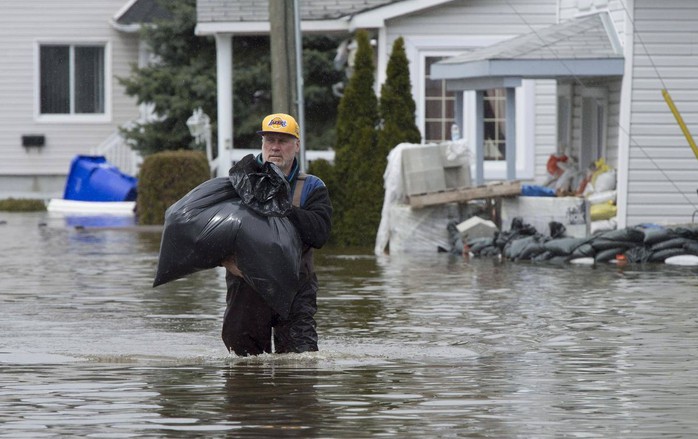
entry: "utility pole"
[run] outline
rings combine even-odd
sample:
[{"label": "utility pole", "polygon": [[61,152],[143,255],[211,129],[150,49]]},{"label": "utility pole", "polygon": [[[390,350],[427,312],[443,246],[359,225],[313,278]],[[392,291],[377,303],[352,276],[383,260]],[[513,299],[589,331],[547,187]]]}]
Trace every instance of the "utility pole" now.
[{"label": "utility pole", "polygon": [[270,36],[271,64],[272,94],[272,111],[290,114],[297,118],[297,89],[296,56],[294,8],[294,0],[269,0]]},{"label": "utility pole", "polygon": [[272,111],[290,114],[296,118],[300,128],[300,153],[298,158],[301,171],[305,172],[306,168],[305,143],[305,123],[303,89],[302,56],[302,33],[300,27],[300,0],[269,0],[270,34],[272,93]]}]

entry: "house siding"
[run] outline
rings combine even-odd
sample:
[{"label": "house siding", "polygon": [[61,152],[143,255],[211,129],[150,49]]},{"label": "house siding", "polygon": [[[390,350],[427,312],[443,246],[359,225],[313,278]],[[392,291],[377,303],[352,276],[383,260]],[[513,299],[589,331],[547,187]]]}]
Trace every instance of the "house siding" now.
[{"label": "house siding", "polygon": [[546,166],[550,155],[557,153],[557,90],[556,81],[552,80],[536,80],[535,100],[535,144],[530,146],[535,149],[535,175],[534,179],[536,184],[544,184],[549,175]]},{"label": "house siding", "polygon": [[[126,34],[116,31],[108,22],[124,4],[126,0],[105,0],[97,2],[86,0],[61,1],[45,0],[28,2],[19,0],[3,0],[3,12],[0,16],[0,76],[0,94],[3,104],[0,108],[0,174],[0,193],[16,191],[41,191],[62,194],[63,187],[54,187],[63,182],[71,161],[75,155],[88,153],[116,130],[119,125],[138,116],[138,110],[134,99],[126,96],[115,77],[129,75],[130,64],[138,60],[138,38],[136,34]],[[36,118],[37,47],[37,43],[50,41],[70,43],[89,42],[106,42],[109,78],[111,94],[107,100],[109,120],[102,122],[39,122]],[[24,134],[36,134],[45,136],[45,147],[24,149],[21,139]]]},{"label": "house siding", "polygon": [[698,34],[695,29],[698,18],[698,3],[693,0],[675,0],[664,2],[645,0],[635,0],[634,19],[635,30],[630,125],[630,136],[628,170],[627,226],[644,223],[673,224],[690,222],[692,213],[698,208],[698,161],[663,98],[661,91],[664,87],[669,91],[691,133],[698,133],[698,78],[695,74],[698,63]]}]

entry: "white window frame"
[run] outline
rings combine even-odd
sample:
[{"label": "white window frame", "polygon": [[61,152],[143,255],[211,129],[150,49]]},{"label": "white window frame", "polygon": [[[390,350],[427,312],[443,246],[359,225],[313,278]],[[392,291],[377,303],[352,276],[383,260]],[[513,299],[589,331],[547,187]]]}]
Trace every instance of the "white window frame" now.
[{"label": "white window frame", "polygon": [[[405,37],[405,48],[408,59],[413,60],[410,64],[410,72],[412,83],[412,92],[416,105],[416,122],[422,134],[425,132],[425,103],[423,94],[425,78],[423,73],[427,57],[448,57],[457,55],[471,49],[491,45],[512,37],[514,35],[503,35],[501,36],[461,36],[449,38],[443,37]],[[516,147],[516,179],[533,179],[535,171],[535,81],[523,80],[521,86],[516,88]],[[471,152],[471,157],[475,157],[476,140],[475,135],[475,91],[464,91],[463,96],[463,118],[460,122],[463,129],[463,137],[468,140],[468,146]],[[502,180],[507,178],[506,161],[484,161],[484,180]],[[474,160],[470,165],[474,176],[475,166]]]},{"label": "white window frame", "polygon": [[[111,122],[112,118],[112,63],[111,44],[108,40],[100,39],[44,39],[35,41],[34,46],[34,118],[36,122],[47,123],[98,123]],[[41,93],[40,48],[45,45],[80,46],[90,45],[91,46],[102,46],[104,50],[104,112],[92,114],[41,114]]]}]

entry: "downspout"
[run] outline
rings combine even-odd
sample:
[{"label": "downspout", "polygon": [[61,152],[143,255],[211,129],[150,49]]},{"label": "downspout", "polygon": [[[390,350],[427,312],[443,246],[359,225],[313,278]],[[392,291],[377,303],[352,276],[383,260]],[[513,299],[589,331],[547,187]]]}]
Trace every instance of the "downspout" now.
[{"label": "downspout", "polygon": [[[634,60],[634,18],[626,16],[624,24],[625,39],[624,50],[624,72],[621,90],[621,103],[619,117],[619,150],[617,184],[617,229],[627,228],[629,175],[630,147],[632,105],[633,101],[632,90]],[[634,0],[626,0],[626,7],[628,16],[634,11]]]}]

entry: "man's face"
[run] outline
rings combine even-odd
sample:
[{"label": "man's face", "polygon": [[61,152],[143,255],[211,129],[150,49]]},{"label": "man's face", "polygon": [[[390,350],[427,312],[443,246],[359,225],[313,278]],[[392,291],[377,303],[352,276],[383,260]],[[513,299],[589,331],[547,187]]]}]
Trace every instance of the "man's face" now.
[{"label": "man's face", "polygon": [[278,133],[264,133],[262,137],[262,157],[265,162],[268,161],[277,165],[286,176],[290,173],[295,155],[300,150],[300,143],[298,139],[291,135]]}]

